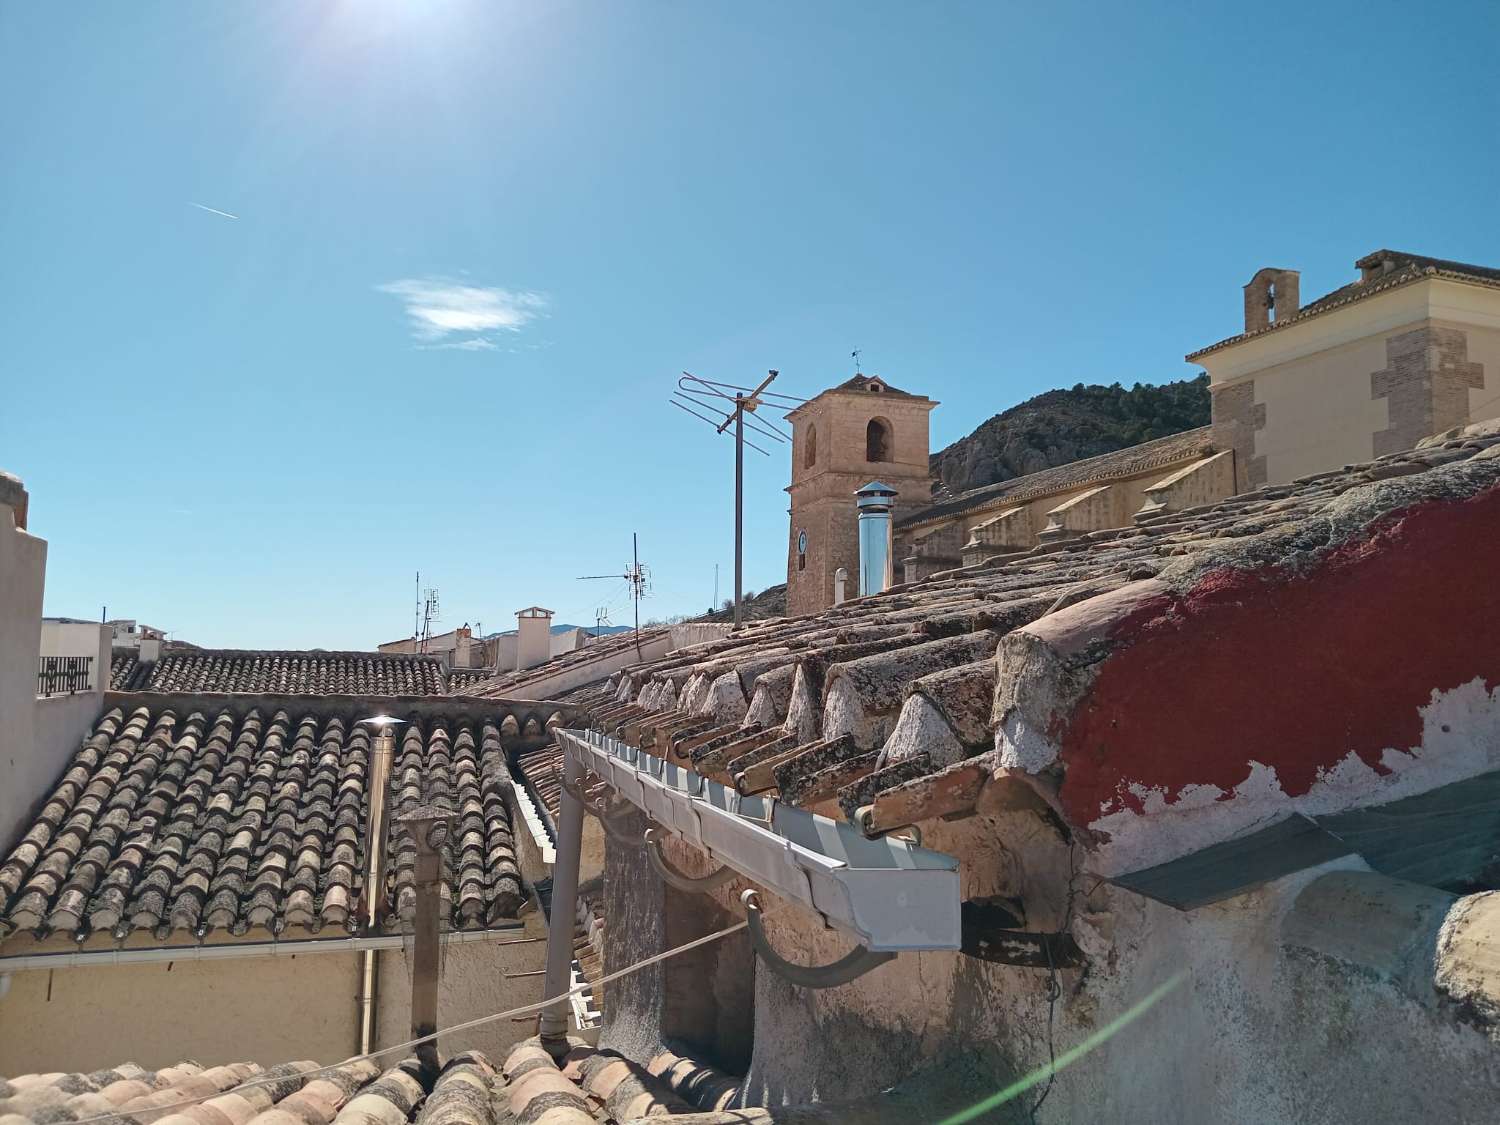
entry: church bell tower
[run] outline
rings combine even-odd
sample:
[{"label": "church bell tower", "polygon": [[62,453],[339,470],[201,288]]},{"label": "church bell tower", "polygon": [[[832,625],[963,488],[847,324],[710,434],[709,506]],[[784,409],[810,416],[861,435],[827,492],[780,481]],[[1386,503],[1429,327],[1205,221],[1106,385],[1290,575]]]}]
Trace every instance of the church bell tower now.
[{"label": "church bell tower", "polygon": [[858,512],[854,493],[876,478],[897,489],[894,519],[931,503],[932,480],[929,468],[929,413],[938,402],[897,389],[878,377],[856,374],[853,378],[810,399],[787,416],[793,427],[793,453],[787,587],[788,614],[814,613],[834,604],[834,576],[841,567],[849,574],[848,597],[856,594],[859,568]]}]

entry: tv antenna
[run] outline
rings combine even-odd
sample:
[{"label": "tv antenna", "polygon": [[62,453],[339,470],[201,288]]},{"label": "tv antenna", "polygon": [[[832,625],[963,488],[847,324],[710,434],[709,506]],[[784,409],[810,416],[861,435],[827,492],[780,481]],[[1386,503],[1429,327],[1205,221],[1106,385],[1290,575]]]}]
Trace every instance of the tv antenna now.
[{"label": "tv antenna", "polygon": [[[420,621],[420,631],[414,639],[417,641],[417,652],[425,654],[432,635],[432,627],[439,619],[439,594],[437,588],[428,588],[420,592],[418,611]],[[418,582],[420,586],[420,576]]]},{"label": "tv antenna", "polygon": [[[635,640],[638,658],[641,654],[640,637],[639,603],[641,599],[649,593],[649,569],[639,562],[638,551],[638,534],[632,532],[632,562],[623,573],[579,576],[578,580],[623,580],[628,584],[633,604]],[[608,623],[607,609],[602,608],[596,613],[600,623]]]},{"label": "tv antenna", "polygon": [[[742,617],[743,525],[743,450],[746,445],[768,457],[767,451],[745,439],[744,431],[747,424],[759,435],[786,444],[791,438],[773,421],[762,421],[754,416],[762,405],[788,413],[808,400],[795,396],[766,391],[767,386],[778,377],[779,371],[773,370],[754,388],[703,379],[685,371],[679,381],[669,402],[715,427],[716,433],[723,434],[733,425],[735,441],[735,534],[734,627],[740,627]],[[699,412],[693,406],[705,407],[714,412],[725,409],[724,401],[733,405],[721,420]]]}]

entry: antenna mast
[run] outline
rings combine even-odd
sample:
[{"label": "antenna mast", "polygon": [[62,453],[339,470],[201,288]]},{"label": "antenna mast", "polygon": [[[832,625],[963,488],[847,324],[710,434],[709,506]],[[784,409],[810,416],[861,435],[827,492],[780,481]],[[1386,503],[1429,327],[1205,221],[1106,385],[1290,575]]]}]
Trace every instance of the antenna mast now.
[{"label": "antenna mast", "polygon": [[[684,371],[669,402],[715,427],[716,433],[723,434],[733,425],[735,441],[735,574],[734,625],[737,629],[742,623],[743,529],[743,452],[746,445],[768,457],[767,451],[745,440],[744,431],[747,424],[758,434],[786,444],[791,438],[775,424],[757,420],[755,413],[762,405],[781,410],[785,416],[807,399],[765,390],[780,372],[773,370],[754,388],[706,380]],[[726,409],[717,399],[726,401],[734,407],[720,420],[707,416],[692,408],[689,403],[715,411]]]},{"label": "antenna mast", "polygon": [[439,620],[439,596],[437,588],[429,588],[422,592],[421,609],[421,626],[420,633],[417,639],[417,651],[421,654],[426,654],[432,634],[432,625]]},{"label": "antenna mast", "polygon": [[[579,576],[578,580],[617,580],[622,579],[629,585],[634,611],[635,642],[638,656],[641,656],[640,637],[639,603],[650,591],[649,577],[650,569],[639,562],[637,533],[632,532],[632,561],[623,574],[618,574]],[[596,621],[601,625],[608,620],[607,609],[601,606],[596,614]]]}]

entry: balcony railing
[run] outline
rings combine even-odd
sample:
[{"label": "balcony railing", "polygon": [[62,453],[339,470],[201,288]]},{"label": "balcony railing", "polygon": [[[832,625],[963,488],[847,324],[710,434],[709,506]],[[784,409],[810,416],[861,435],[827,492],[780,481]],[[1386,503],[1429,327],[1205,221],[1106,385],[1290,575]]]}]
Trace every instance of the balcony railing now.
[{"label": "balcony railing", "polygon": [[94,656],[81,656],[44,656],[40,658],[37,693],[41,697],[80,693],[92,690]]}]

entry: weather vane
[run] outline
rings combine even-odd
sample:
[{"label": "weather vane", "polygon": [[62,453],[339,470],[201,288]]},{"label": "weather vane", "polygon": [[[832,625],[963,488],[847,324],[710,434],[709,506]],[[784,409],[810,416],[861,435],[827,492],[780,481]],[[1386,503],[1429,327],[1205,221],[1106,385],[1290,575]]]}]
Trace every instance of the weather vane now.
[{"label": "weather vane", "polygon": [[856,348],[851,352],[851,356],[854,360],[855,364],[855,374],[857,375],[861,373],[861,349]]}]

